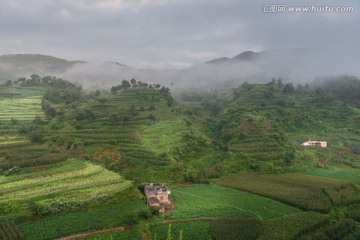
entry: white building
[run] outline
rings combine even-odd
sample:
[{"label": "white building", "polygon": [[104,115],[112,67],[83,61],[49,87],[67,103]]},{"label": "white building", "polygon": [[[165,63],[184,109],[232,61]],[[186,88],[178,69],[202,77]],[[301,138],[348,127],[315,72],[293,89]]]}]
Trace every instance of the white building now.
[{"label": "white building", "polygon": [[327,142],[325,141],[313,141],[309,140],[309,141],[304,142],[300,145],[307,146],[316,146],[326,148],[327,146]]}]

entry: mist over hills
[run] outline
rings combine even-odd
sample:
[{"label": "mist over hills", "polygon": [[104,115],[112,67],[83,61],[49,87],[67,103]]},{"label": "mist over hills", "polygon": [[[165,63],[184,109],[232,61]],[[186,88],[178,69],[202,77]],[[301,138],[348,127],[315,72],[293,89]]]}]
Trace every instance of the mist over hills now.
[{"label": "mist over hills", "polygon": [[155,82],[171,87],[172,92],[177,93],[190,88],[208,89],[215,88],[222,89],[236,87],[244,82],[255,83],[262,83],[269,82],[271,78],[282,78],[284,82],[302,83],[311,82],[315,78],[321,76],[351,75],[360,76],[360,70],[357,65],[360,54],[355,52],[341,51],[337,50],[294,49],[290,50],[270,50],[257,53],[250,50],[231,57],[222,57],[185,69],[178,70],[168,69],[157,70],[153,69],[137,69],[118,62],[109,62],[97,65],[81,61],[70,61],[50,56],[34,54],[28,54],[6,55],[0,56],[0,80],[4,81],[30,75],[34,73],[41,75],[54,75],[67,79],[80,85],[85,89],[101,88],[106,89],[126,79],[134,78],[144,82]]},{"label": "mist over hills", "polygon": [[11,79],[22,77],[26,75],[33,74],[45,75],[48,74],[59,74],[63,73],[73,66],[77,64],[83,64],[87,62],[83,61],[69,61],[64,59],[58,58],[51,56],[36,54],[11,54],[0,56],[0,69],[1,77],[6,76]]}]

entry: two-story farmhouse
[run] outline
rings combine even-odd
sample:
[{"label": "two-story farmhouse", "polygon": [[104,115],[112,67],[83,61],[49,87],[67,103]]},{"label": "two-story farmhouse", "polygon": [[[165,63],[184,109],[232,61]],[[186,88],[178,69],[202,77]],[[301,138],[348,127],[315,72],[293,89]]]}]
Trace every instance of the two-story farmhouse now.
[{"label": "two-story farmhouse", "polygon": [[151,183],[149,184],[145,184],[144,188],[144,192],[147,198],[147,204],[150,206],[155,206],[157,207],[165,205],[171,204],[170,200],[168,195],[171,193],[168,187],[164,185],[160,184],[155,184]]}]

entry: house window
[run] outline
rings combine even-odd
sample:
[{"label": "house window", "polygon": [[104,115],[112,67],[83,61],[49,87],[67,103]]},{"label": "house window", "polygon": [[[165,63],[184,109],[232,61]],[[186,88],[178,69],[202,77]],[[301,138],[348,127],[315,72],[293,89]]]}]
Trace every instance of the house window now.
[{"label": "house window", "polygon": [[163,196],[162,197],[161,195],[160,200],[163,200]]}]

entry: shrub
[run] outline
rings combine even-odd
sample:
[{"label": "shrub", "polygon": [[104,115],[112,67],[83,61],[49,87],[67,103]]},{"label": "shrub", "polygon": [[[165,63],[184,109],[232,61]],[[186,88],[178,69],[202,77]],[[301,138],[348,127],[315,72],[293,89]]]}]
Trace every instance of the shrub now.
[{"label": "shrub", "polygon": [[[15,166],[5,171],[3,171],[3,175],[7,176],[15,174],[19,172],[20,172],[20,168],[19,166]],[[1,170],[0,173],[1,175]]]}]

